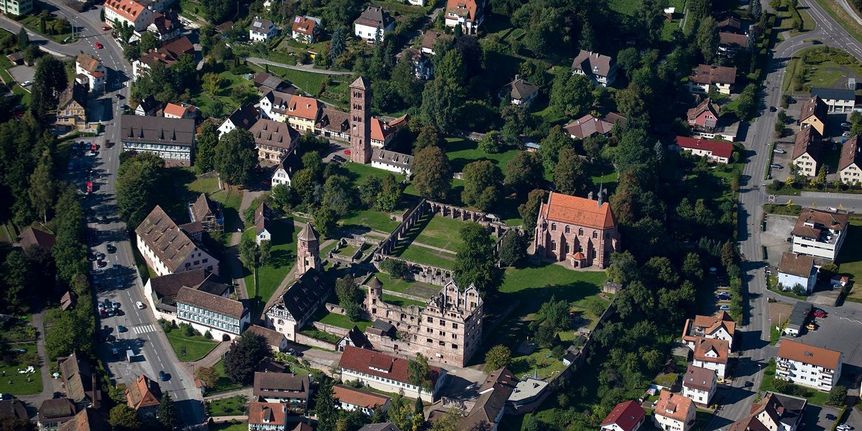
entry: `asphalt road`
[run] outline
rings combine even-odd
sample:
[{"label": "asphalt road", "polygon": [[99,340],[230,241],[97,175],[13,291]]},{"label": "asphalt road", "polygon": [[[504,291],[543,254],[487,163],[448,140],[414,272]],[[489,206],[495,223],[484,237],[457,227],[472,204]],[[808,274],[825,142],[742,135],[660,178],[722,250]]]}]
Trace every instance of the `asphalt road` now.
[{"label": "asphalt road", "polygon": [[[746,318],[739,330],[741,335],[739,356],[731,372],[733,377],[732,384],[719,390],[717,401],[723,405],[705,429],[711,430],[722,429],[747,415],[755,399],[755,394],[752,390],[759,388],[763,378],[763,368],[768,360],[775,355],[775,348],[769,345],[767,297],[771,294],[766,289],[764,273],[765,263],[757,259],[761,256],[761,245],[759,224],[763,216],[763,205],[769,201],[764,174],[769,160],[768,145],[771,140],[778,113],[770,112],[768,107],[779,106],[786,64],[792,55],[809,46],[816,40],[825,45],[843,49],[862,60],[862,45],[852,37],[812,0],[804,0],[799,3],[807,8],[816,25],[815,30],[782,40],[774,49],[764,83],[763,103],[765,108],[760,116],[751,123],[744,142],[747,160],[741,181],[738,224],[739,246],[743,257],[742,268],[749,297]],[[805,197],[795,201],[804,203],[809,202],[818,206],[829,207],[843,202],[844,207],[858,204],[862,208],[862,200],[849,201],[843,196],[831,197]],[[763,1],[764,11],[768,8],[767,2]]]},{"label": "asphalt road", "polygon": [[[142,373],[158,382],[160,370],[168,373],[170,380],[159,383],[163,392],[170,393],[177,404],[177,410],[184,425],[194,425],[202,423],[205,415],[200,390],[195,387],[194,378],[188,368],[178,361],[174,352],[150,309],[139,309],[134,305],[139,301],[145,303],[142,283],[137,271],[126,224],[119,220],[115,197],[115,184],[121,150],[119,143],[119,117],[122,105],[129,96],[131,66],[125,59],[120,47],[109,33],[102,31],[98,8],[80,14],[55,0],[49,0],[72,25],[83,28],[79,42],[72,48],[59,45],[67,50],[73,49],[72,54],[82,50],[98,57],[109,70],[108,88],[103,96],[91,102],[91,119],[104,123],[104,133],[94,139],[100,148],[97,156],[76,156],[87,158],[94,176],[94,193],[86,198],[85,205],[88,214],[87,235],[90,251],[106,254],[107,267],[100,268],[93,262],[92,281],[97,290],[97,299],[102,302],[106,298],[121,304],[122,315],[100,320],[99,327],[107,326],[117,341],[100,343],[98,352],[108,365],[111,376],[118,383],[129,383]],[[133,363],[126,362],[125,352],[129,348],[139,355]],[[115,253],[108,253],[107,244],[117,247]],[[104,49],[94,48],[97,41],[103,44]],[[125,100],[117,102],[116,94],[121,94]],[[119,325],[129,330],[119,334]],[[111,348],[117,348],[119,356],[113,355]]]}]

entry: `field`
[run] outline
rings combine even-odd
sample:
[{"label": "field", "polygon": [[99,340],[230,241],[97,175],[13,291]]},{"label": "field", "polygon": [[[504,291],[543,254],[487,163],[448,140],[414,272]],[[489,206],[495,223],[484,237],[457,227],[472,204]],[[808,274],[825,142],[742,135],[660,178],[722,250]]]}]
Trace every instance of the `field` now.
[{"label": "field", "polygon": [[354,212],[340,221],[341,225],[345,227],[350,226],[364,226],[376,231],[383,232],[388,234],[398,226],[398,222],[391,220],[388,213],[371,209]]},{"label": "field", "polygon": [[[192,95],[192,103],[200,108],[202,112],[218,116],[228,114],[239,107],[243,101],[240,97],[244,98],[247,95],[257,94],[252,80],[246,78],[242,75],[234,74],[231,70],[226,70],[218,74],[220,80],[220,84],[215,94],[211,94],[202,89]],[[216,101],[220,103],[220,107],[216,107]]]},{"label": "field", "polygon": [[[298,233],[293,224],[293,219],[272,220],[271,224],[272,244],[270,260],[267,264],[257,269],[257,290],[253,296],[262,304],[266,303],[273,294],[292,268],[296,257],[296,237]],[[248,290],[255,284],[251,273],[244,278]],[[248,228],[243,235],[254,235],[254,228]]]},{"label": "field", "polygon": [[854,285],[846,299],[855,302],[862,302],[862,284],[856,285],[860,282],[862,275],[862,239],[862,221],[858,220],[852,219],[848,231],[848,237],[845,241],[839,257],[840,266],[838,271],[842,274],[849,274],[854,283]]},{"label": "field", "polygon": [[247,423],[241,422],[229,422],[227,423],[223,423],[210,425],[209,428],[212,431],[247,431],[248,427]]},{"label": "field", "polygon": [[[42,391],[42,383],[40,369],[40,364],[38,360],[34,361],[23,362],[23,358],[28,357],[33,357],[38,358],[35,353],[36,347],[35,343],[26,343],[22,344],[16,344],[10,348],[27,350],[25,353],[20,353],[17,360],[10,362],[0,361],[0,389],[0,393],[18,395],[26,395],[37,394]],[[19,374],[17,370],[26,368],[28,366],[32,366],[36,369],[34,373],[24,374]]]},{"label": "field", "polygon": [[395,254],[404,259],[423,264],[449,269],[453,268],[456,250],[461,246],[460,230],[468,222],[427,214],[408,232],[408,236],[397,244]]},{"label": "field", "polygon": [[426,303],[410,299],[398,297],[399,296],[390,295],[383,293],[382,300],[387,303],[398,306],[405,307],[413,305],[422,308],[426,307]]},{"label": "field", "polygon": [[335,76],[319,73],[269,66],[269,72],[288,81],[304,92],[319,98],[324,101],[338,106],[343,109],[348,107],[348,88],[350,75],[342,76]]},{"label": "field", "polygon": [[243,415],[246,411],[246,404],[247,400],[245,396],[240,395],[206,402],[207,411],[210,416],[230,416]]},{"label": "field", "polygon": [[191,336],[185,335],[184,326],[178,328],[174,328],[167,332],[166,335],[179,360],[185,362],[191,362],[199,360],[208,354],[218,343],[201,335],[193,335]]},{"label": "field", "polygon": [[416,245],[412,245],[402,251],[398,256],[404,259],[414,262],[422,264],[434,266],[446,269],[453,269],[455,261],[455,254],[452,254],[430,249]]},{"label": "field", "polygon": [[575,342],[577,327],[594,328],[600,315],[610,302],[600,296],[600,287],[605,279],[605,272],[585,272],[573,271],[555,263],[522,268],[507,268],[500,292],[499,304],[517,304],[509,316],[496,325],[496,333],[489,338],[493,340],[500,340],[513,350],[513,359],[510,368],[517,376],[531,375],[535,372],[541,378],[551,377],[562,370],[564,366],[559,357],[546,348],[530,348],[519,343],[529,338],[531,332],[529,325],[541,305],[552,298],[569,302],[570,312],[578,316],[579,321],[571,330],[563,331],[559,335],[564,347]]},{"label": "field", "polygon": [[844,85],[848,77],[854,77],[862,80],[862,65],[845,51],[818,46],[806,49],[797,54],[788,66],[788,72],[785,76],[783,87],[787,91],[807,91],[813,87],[840,87]]},{"label": "field", "polygon": [[[365,320],[353,321],[346,316],[331,312],[327,312],[315,320],[322,323],[346,329],[351,329],[356,325],[362,332],[373,323]],[[325,312],[325,308],[320,311]]]}]

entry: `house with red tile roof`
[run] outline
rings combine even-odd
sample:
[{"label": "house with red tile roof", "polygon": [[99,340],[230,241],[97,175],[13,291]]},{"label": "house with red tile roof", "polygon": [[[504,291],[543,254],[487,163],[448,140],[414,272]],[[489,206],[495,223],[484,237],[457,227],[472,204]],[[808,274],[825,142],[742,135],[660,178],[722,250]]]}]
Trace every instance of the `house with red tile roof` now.
[{"label": "house with red tile roof", "polygon": [[154,416],[160,404],[162,394],[158,383],[149,379],[146,375],[141,375],[125,389],[125,393],[127,401],[127,405],[138,413],[142,417],[150,417]]},{"label": "house with red tile roof", "polygon": [[859,136],[853,136],[842,145],[838,166],[838,170],[841,181],[845,184],[860,184],[862,181],[862,146],[859,145]]},{"label": "house with red tile roof", "polygon": [[297,95],[293,95],[287,102],[287,111],[286,115],[288,123],[295,129],[301,133],[313,132],[321,111],[320,105],[317,99],[309,97]]},{"label": "house with red tile roof", "polygon": [[390,398],[386,396],[379,394],[361,390],[342,385],[335,385],[333,388],[333,396],[342,410],[350,411],[359,410],[370,416],[377,408],[384,412],[389,408],[390,402]]},{"label": "house with red tile roof", "polygon": [[408,367],[409,360],[377,351],[350,346],[346,346],[338,364],[343,382],[358,381],[371,388],[390,393],[401,393],[410,398],[419,398],[427,402],[433,402],[446,377],[446,370],[433,366],[429,367],[429,373],[430,387],[423,388],[410,382]]},{"label": "house with red tile roof", "polygon": [[826,392],[830,391],[834,385],[838,383],[842,371],[843,357],[842,352],[806,344],[788,339],[781,339],[776,359],[776,367],[775,378]]},{"label": "house with red tile roof", "polygon": [[609,264],[610,254],[620,249],[620,235],[609,203],[605,201],[602,190],[595,201],[592,197],[592,193],[586,198],[568,195],[551,191],[546,202],[541,203],[535,233],[535,254],[544,258],[567,262],[574,269],[593,267],[604,268]]},{"label": "house with red tile roof", "polygon": [[711,98],[706,98],[695,107],[688,110],[687,113],[687,121],[690,127],[696,130],[713,131],[717,126],[720,113],[720,106],[712,102]]},{"label": "house with red tile roof", "polygon": [[484,0],[447,0],[445,12],[445,25],[450,28],[461,27],[463,34],[470,35],[475,34],[484,20]]},{"label": "house with red tile roof", "polygon": [[689,348],[693,350],[697,341],[702,338],[727,340],[729,348],[732,348],[735,335],[735,323],[731,317],[725,311],[721,311],[711,316],[701,315],[697,315],[692,319],[686,320],[682,336],[682,340]]},{"label": "house with red tile roof", "polygon": [[87,80],[89,91],[96,93],[102,92],[105,86],[107,75],[106,69],[100,60],[94,57],[84,53],[80,53],[76,58],[76,68],[75,72],[77,76],[82,76]]},{"label": "house with red tile roof", "polygon": [[637,431],[641,426],[645,419],[645,414],[643,409],[636,401],[630,400],[617,404],[601,423],[600,431]]},{"label": "house with red tile roof", "polygon": [[730,351],[728,342],[724,340],[701,338],[695,344],[692,365],[712,370],[716,372],[717,378],[721,381],[725,380]]},{"label": "house with red tile roof", "polygon": [[595,117],[591,114],[587,114],[577,119],[566,124],[563,128],[569,135],[573,139],[584,139],[599,134],[606,136],[610,134],[614,126],[618,123],[625,120],[624,116],[612,112],[602,117]]},{"label": "house with red tile roof", "polygon": [[310,44],[316,41],[319,31],[320,19],[306,16],[296,16],[293,21],[291,27],[291,35],[294,40],[305,43]]},{"label": "house with red tile roof", "polygon": [[693,403],[690,399],[683,396],[666,390],[662,390],[654,412],[654,423],[659,429],[677,431],[688,431],[694,425],[696,413],[696,409]]},{"label": "house with red tile roof", "polygon": [[722,94],[730,95],[732,92],[732,86],[734,86],[737,69],[734,67],[700,64],[693,71],[689,77],[689,85],[691,90],[696,92],[707,93],[714,90]]},{"label": "house with red tile roof", "polygon": [[708,161],[725,164],[729,164],[733,151],[733,143],[721,140],[705,139],[682,136],[677,136],[675,142],[678,147],[685,152],[700,157],[705,157]]},{"label": "house with red tile roof", "polygon": [[133,28],[137,32],[145,31],[148,26],[153,22],[153,11],[142,3],[135,0],[106,0],[104,6],[104,19],[106,24],[115,27],[125,24]]},{"label": "house with red tile roof", "polygon": [[251,401],[248,407],[248,427],[249,431],[286,431],[294,427],[288,427],[288,414],[286,405],[278,402],[263,402]]}]

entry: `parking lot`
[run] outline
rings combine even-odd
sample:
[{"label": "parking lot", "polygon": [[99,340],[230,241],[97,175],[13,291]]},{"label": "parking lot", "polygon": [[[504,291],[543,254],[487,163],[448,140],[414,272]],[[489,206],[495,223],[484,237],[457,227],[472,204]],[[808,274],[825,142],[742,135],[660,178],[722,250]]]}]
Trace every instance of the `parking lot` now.
[{"label": "parking lot", "polygon": [[761,243],[767,250],[766,260],[770,266],[776,267],[780,262],[783,253],[791,250],[792,244],[786,240],[791,236],[792,230],[798,217],[769,214],[766,220],[766,229],[761,235]]},{"label": "parking lot", "polygon": [[840,307],[821,307],[828,312],[828,317],[815,320],[819,328],[813,331],[806,331],[797,339],[804,343],[833,350],[840,351],[844,354],[841,384],[851,388],[857,389],[862,370],[862,345],[853,334],[858,334],[862,329],[862,307],[856,304],[850,304]]}]

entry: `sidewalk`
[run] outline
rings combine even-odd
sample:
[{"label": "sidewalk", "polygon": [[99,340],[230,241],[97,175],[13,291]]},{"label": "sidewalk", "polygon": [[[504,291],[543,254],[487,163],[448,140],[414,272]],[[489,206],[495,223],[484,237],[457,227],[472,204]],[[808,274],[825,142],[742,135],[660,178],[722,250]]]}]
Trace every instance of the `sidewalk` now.
[{"label": "sidewalk", "polygon": [[204,401],[210,401],[222,399],[229,398],[236,396],[245,396],[250,399],[253,395],[253,387],[247,387],[239,389],[223,392],[216,394],[210,396],[204,397]]},{"label": "sidewalk", "polygon": [[229,349],[231,344],[230,342],[229,342],[222,342],[210,351],[206,356],[202,358],[197,361],[189,363],[193,370],[203,367],[213,367],[224,355]]},{"label": "sidewalk", "polygon": [[31,325],[36,328],[37,336],[36,343],[37,353],[42,363],[40,369],[42,384],[42,391],[38,394],[19,396],[22,401],[32,405],[37,408],[41,405],[42,401],[53,398],[53,393],[61,388],[55,388],[55,381],[52,379],[49,368],[49,362],[45,347],[44,336],[43,313],[40,312],[32,315]]},{"label": "sidewalk", "polygon": [[344,76],[351,75],[353,72],[341,71],[336,71],[314,68],[313,65],[291,65],[272,61],[256,57],[247,57],[246,60],[259,66],[264,65],[268,65],[288,69],[320,74],[338,76]]}]

